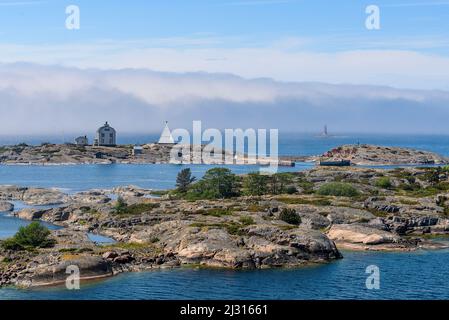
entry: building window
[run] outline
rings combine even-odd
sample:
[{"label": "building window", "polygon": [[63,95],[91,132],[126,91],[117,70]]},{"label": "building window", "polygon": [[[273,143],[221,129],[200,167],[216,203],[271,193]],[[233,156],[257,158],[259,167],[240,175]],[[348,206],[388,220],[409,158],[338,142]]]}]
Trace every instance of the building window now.
[{"label": "building window", "polygon": [[111,132],[110,136],[111,140],[113,138],[113,134]]},{"label": "building window", "polygon": [[105,136],[104,132],[103,134],[102,132],[101,137],[104,138]]}]

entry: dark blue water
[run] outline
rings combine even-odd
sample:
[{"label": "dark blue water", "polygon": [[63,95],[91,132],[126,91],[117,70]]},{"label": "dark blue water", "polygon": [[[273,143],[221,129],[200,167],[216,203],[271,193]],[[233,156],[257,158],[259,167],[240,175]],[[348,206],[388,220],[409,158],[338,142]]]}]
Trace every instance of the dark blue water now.
[{"label": "dark blue water", "polygon": [[[179,269],[123,274],[105,281],[82,285],[80,291],[70,291],[63,288],[32,290],[0,289],[0,299],[449,299],[449,251],[420,251],[412,253],[367,253],[343,252],[346,258],[329,264],[290,270],[268,270],[240,271]],[[368,290],[365,285],[367,275],[364,270],[370,265],[377,265],[380,269],[380,290]]]},{"label": "dark blue water", "polygon": [[[113,164],[111,165],[73,165],[51,166],[25,166],[21,165],[3,166],[0,165],[0,185],[8,184],[24,186],[45,187],[49,188],[52,187],[64,189],[67,192],[72,192],[97,188],[112,188],[117,186],[130,185],[135,185],[146,188],[157,189],[169,189],[175,186],[176,177],[179,171],[186,167],[190,167],[194,176],[201,178],[207,170],[217,166],[195,165],[146,164],[144,165],[122,164]],[[233,165],[227,167],[237,174],[242,174],[259,170],[259,166],[247,165],[249,166]],[[298,163],[296,167],[279,167],[279,172],[304,170],[313,166],[311,163]]]}]

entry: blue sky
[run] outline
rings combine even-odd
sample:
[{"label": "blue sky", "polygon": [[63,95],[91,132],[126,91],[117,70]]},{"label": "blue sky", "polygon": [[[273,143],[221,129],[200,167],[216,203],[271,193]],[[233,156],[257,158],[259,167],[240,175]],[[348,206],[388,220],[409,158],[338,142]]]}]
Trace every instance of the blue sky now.
[{"label": "blue sky", "polygon": [[[52,0],[2,0],[0,4],[0,37],[2,43],[37,44],[53,44],[73,42],[150,39],[209,39],[209,41],[185,42],[166,42],[164,46],[201,46],[212,44],[216,47],[263,46],[283,38],[293,37],[303,39],[301,45],[309,50],[324,52],[373,48],[382,49],[397,48],[410,49],[447,55],[449,46],[449,1],[433,0],[426,1],[421,0],[360,1],[354,0],[328,1],[318,0],[182,0],[160,1],[130,0],[125,2],[116,0],[82,0],[74,1]],[[64,27],[65,15],[65,7],[70,4],[77,4],[81,10],[81,30],[69,33]],[[377,4],[381,10],[381,30],[373,31],[366,30],[364,25],[366,5]]]},{"label": "blue sky", "polygon": [[[368,42],[375,41],[378,48],[396,47],[397,41],[409,43],[408,49],[415,47],[420,50],[447,54],[448,45],[447,41],[449,29],[449,1],[398,0],[394,1],[369,1],[345,0],[341,1],[283,0],[186,0],[158,1],[128,0],[124,6],[123,1],[111,0],[85,0],[73,1],[51,0],[2,0],[0,4],[0,33],[2,42],[27,44],[36,43],[45,43],[49,44],[86,41],[176,38],[221,38],[214,45],[228,47],[241,45],[260,46],[284,37],[294,37],[311,39],[306,47],[319,51],[329,51],[353,49],[363,49],[370,46]],[[65,14],[65,7],[70,4],[77,4],[81,10],[81,29],[76,32],[69,32],[64,28]],[[369,31],[365,29],[364,22],[366,17],[365,9],[368,4],[377,4],[381,10],[381,30]],[[423,39],[441,39],[432,44]]]}]

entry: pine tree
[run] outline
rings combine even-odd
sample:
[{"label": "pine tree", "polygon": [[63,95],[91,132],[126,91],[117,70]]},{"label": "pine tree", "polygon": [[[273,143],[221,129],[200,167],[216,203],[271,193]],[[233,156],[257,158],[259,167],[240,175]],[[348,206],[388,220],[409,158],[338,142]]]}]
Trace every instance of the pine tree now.
[{"label": "pine tree", "polygon": [[193,178],[190,168],[185,168],[178,173],[176,181],[176,186],[178,191],[182,193],[188,192],[187,191],[189,187],[196,179],[194,176]]}]

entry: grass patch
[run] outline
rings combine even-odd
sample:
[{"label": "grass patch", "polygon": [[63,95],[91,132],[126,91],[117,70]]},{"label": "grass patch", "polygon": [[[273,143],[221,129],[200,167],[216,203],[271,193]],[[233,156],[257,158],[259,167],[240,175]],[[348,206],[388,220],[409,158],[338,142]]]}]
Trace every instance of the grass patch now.
[{"label": "grass patch", "polygon": [[389,177],[382,177],[378,179],[377,179],[375,183],[375,186],[379,188],[387,189],[391,189],[392,187],[392,183]]},{"label": "grass patch", "polygon": [[204,216],[208,216],[219,217],[231,215],[234,212],[230,209],[227,209],[215,208],[213,209],[203,210],[199,210],[194,213],[196,214],[200,214]]},{"label": "grass patch", "polygon": [[370,208],[365,208],[363,209],[371,213],[375,216],[377,217],[386,218],[389,214],[389,213],[382,211]]},{"label": "grass patch", "polygon": [[253,213],[260,212],[265,212],[268,208],[268,207],[255,204],[252,204],[248,206],[247,211],[250,212],[255,212]]},{"label": "grass patch", "polygon": [[293,225],[279,225],[281,226],[277,226],[280,230],[285,231],[287,231],[292,230],[297,228],[297,226]]},{"label": "grass patch", "polygon": [[166,195],[170,193],[170,190],[154,190],[149,194],[157,196],[162,196]]},{"label": "grass patch", "polygon": [[298,186],[302,189],[304,194],[312,194],[314,193],[313,186],[314,188],[314,184],[313,183],[308,181],[304,179],[298,182]]},{"label": "grass patch", "polygon": [[248,216],[243,216],[241,217],[240,217],[239,221],[242,225],[247,226],[255,224],[255,222],[253,218]]},{"label": "grass patch", "polygon": [[226,223],[218,223],[214,224],[200,223],[194,223],[190,224],[190,227],[197,227],[203,229],[215,228],[220,229],[224,229],[231,235],[235,235],[242,236],[246,234],[245,230],[242,228],[246,226],[244,225],[239,223],[233,222],[228,222]]},{"label": "grass patch", "polygon": [[419,202],[415,200],[405,199],[400,199],[397,201],[401,204],[408,205],[419,205]]},{"label": "grass patch", "polygon": [[332,183],[327,183],[323,185],[317,190],[317,194],[321,195],[332,196],[337,196],[354,197],[360,195],[359,191],[354,187],[350,184],[337,182],[330,182]]},{"label": "grass patch", "polygon": [[425,197],[434,196],[442,192],[445,192],[449,190],[449,183],[447,182],[440,182],[438,184],[424,188],[420,187],[413,188],[410,190],[402,185],[401,186],[401,190],[398,192],[409,197],[413,197],[420,198]]}]

